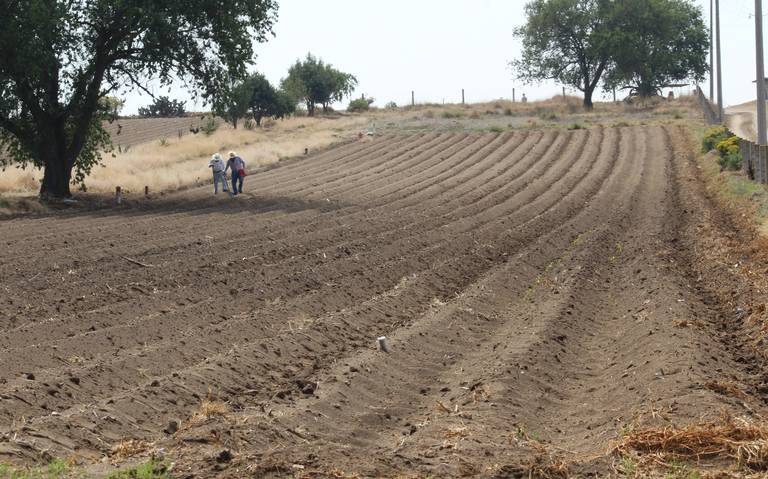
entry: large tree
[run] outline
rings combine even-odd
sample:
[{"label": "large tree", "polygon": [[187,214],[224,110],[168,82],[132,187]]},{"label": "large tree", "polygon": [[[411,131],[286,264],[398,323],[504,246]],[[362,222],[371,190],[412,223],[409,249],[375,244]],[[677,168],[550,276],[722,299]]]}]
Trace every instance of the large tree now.
[{"label": "large tree", "polygon": [[703,20],[701,9],[688,0],[614,0],[612,4],[610,45],[611,57],[605,84],[607,88],[618,87],[629,89],[631,94],[646,97],[658,94],[662,88],[670,83],[689,80],[702,81],[707,72],[708,32]]},{"label": "large tree", "polygon": [[235,79],[232,80],[225,91],[218,95],[213,104],[213,112],[231,124],[237,130],[239,120],[248,114],[252,92],[251,77],[239,82]]},{"label": "large tree", "polygon": [[294,113],[296,102],[285,92],[277,89],[260,73],[253,73],[242,81],[232,86],[217,102],[214,109],[215,113],[224,118],[236,128],[239,119],[244,118],[250,113],[257,125],[261,125],[262,119],[266,117],[281,118]]},{"label": "large tree", "polygon": [[533,0],[525,5],[526,23],[514,31],[515,35],[521,39],[523,48],[521,58],[512,61],[511,65],[517,77],[525,81],[554,80],[582,91],[584,96],[583,103],[585,108],[589,109],[593,107],[592,96],[609,62],[607,12],[610,0]]},{"label": "large tree", "polygon": [[[253,60],[253,41],[264,42],[276,19],[276,0],[0,0],[0,148],[10,152],[10,161],[45,168],[40,192],[43,197],[69,197],[71,180],[82,181],[91,168],[100,161],[100,153],[110,142],[102,126],[100,99],[126,88],[145,88],[147,79],[155,79],[165,85],[178,78],[194,88],[195,94],[211,101],[226,88],[226,79],[244,77],[247,64]],[[4,166],[9,160],[0,158]]]},{"label": "large tree", "polygon": [[342,100],[346,96],[351,95],[357,85],[357,80],[354,75],[337,70],[332,65],[324,63],[323,59],[319,59],[308,53],[304,61],[300,60],[290,67],[288,75],[281,83],[281,88],[294,98],[305,103],[309,116],[314,116],[316,105],[320,104],[326,113],[331,103]]}]

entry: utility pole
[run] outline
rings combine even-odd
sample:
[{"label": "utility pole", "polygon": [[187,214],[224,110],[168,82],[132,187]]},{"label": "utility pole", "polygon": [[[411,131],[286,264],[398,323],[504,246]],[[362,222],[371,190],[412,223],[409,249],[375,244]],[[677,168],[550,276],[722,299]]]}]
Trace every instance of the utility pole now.
[{"label": "utility pole", "polygon": [[768,140],[766,132],[766,98],[763,43],[762,18],[762,0],[755,0],[755,25],[756,47],[756,64],[757,106],[757,129],[758,137],[757,141],[759,145],[764,145],[768,144]]},{"label": "utility pole", "polygon": [[724,120],[723,106],[722,83],[721,45],[720,38],[721,37],[719,0],[715,0],[715,12],[716,34],[716,45],[717,51],[716,56],[717,64],[716,68],[717,72],[717,93],[718,115],[719,120],[722,124]]},{"label": "utility pole", "polygon": [[713,17],[713,4],[714,0],[710,0],[710,36],[709,40],[710,48],[710,65],[709,63],[710,71],[710,93],[709,98],[710,102],[714,102],[715,98],[714,93],[715,82],[714,75],[714,44]]}]

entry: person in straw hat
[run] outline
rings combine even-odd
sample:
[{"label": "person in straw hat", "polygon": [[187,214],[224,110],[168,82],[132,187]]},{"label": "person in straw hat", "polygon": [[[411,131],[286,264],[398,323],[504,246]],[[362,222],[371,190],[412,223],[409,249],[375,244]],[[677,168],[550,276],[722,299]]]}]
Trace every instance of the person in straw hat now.
[{"label": "person in straw hat", "polygon": [[215,153],[209,162],[208,168],[212,168],[214,189],[214,194],[218,194],[218,185],[221,181],[223,192],[228,192],[228,184],[225,169],[225,164],[219,153]]},{"label": "person in straw hat", "polygon": [[232,175],[232,183],[233,195],[242,194],[243,180],[246,175],[245,167],[246,169],[245,161],[233,151],[229,151],[229,158],[226,165],[225,171],[231,169]]}]

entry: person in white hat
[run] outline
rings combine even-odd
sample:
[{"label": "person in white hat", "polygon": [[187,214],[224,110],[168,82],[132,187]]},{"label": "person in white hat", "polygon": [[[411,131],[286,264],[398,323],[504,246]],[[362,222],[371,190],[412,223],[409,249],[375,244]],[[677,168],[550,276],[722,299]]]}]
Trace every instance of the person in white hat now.
[{"label": "person in white hat", "polygon": [[212,169],[213,177],[214,190],[214,194],[218,194],[218,185],[221,181],[223,191],[228,193],[228,184],[226,176],[225,168],[225,164],[219,153],[215,153],[212,157],[209,163],[208,167]]},{"label": "person in white hat", "polygon": [[233,195],[242,194],[243,180],[246,175],[245,167],[246,168],[244,160],[237,155],[234,151],[229,151],[229,158],[226,165],[225,171],[231,169],[232,173],[232,183]]}]

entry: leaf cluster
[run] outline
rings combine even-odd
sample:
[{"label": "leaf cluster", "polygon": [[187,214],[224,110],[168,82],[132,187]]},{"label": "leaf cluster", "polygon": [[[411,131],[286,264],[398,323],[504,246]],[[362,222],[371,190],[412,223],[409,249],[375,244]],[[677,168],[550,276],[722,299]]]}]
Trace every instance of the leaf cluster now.
[{"label": "leaf cluster", "polygon": [[150,105],[138,109],[139,116],[144,117],[182,117],[186,115],[185,102],[177,100],[172,100],[166,96],[161,96],[156,98]]},{"label": "leaf cluster", "polygon": [[304,60],[297,60],[295,64],[290,67],[287,77],[281,81],[281,88],[294,98],[305,103],[310,117],[314,114],[316,105],[321,105],[326,112],[330,104],[341,100],[345,97],[351,95],[358,83],[357,79],[354,75],[340,71],[309,53]]}]

